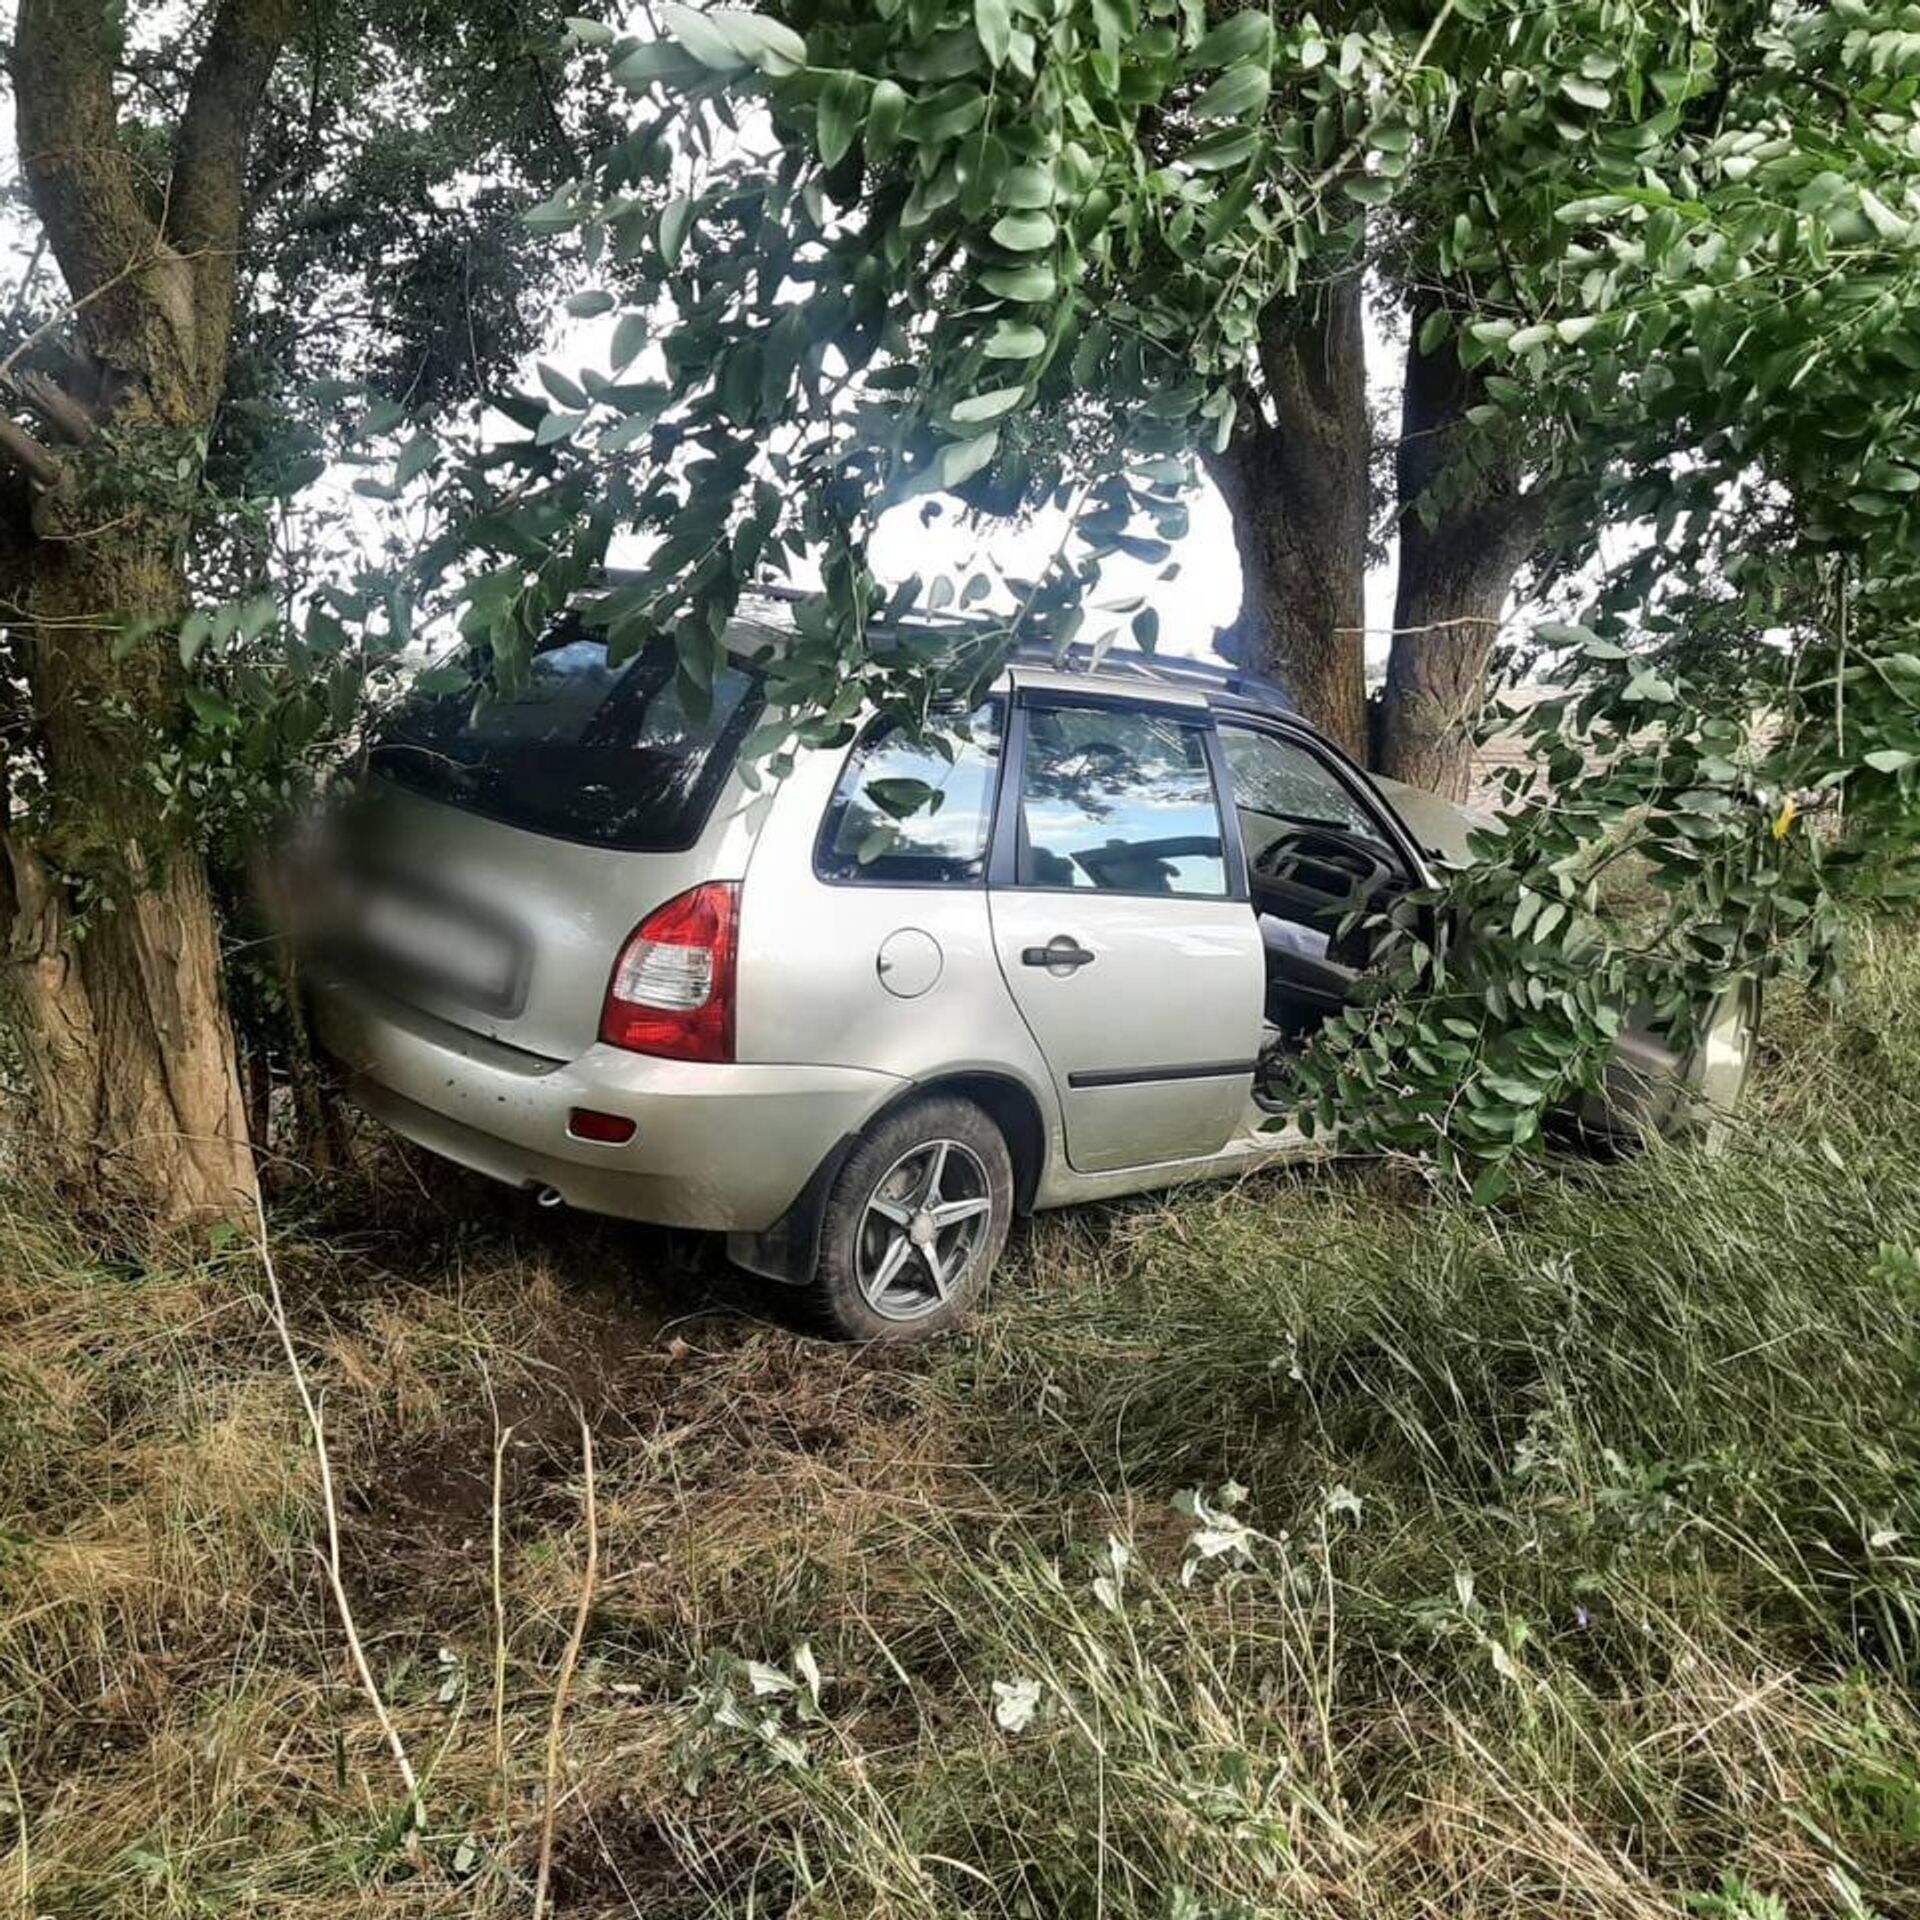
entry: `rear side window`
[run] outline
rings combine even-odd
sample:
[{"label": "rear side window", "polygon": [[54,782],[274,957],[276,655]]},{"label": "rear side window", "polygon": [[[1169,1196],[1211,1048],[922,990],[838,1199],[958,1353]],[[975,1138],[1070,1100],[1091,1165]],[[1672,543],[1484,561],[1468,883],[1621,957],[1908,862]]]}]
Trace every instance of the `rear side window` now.
[{"label": "rear side window", "polygon": [[1173,715],[1117,706],[1035,706],[1029,709],[1021,788],[1017,879],[1020,886],[1219,898],[1229,892],[1223,823],[1211,771],[1205,727]]},{"label": "rear side window", "polygon": [[975,710],[958,733],[944,737],[951,759],[932,743],[912,740],[891,723],[881,722],[854,748],[826,814],[816,854],[816,873],[825,880],[904,885],[978,885],[984,877],[1000,744],[1000,704],[988,701]]},{"label": "rear side window", "polygon": [[604,641],[572,626],[535,655],[525,689],[475,708],[469,697],[418,699],[403,707],[372,751],[376,771],[416,792],[511,825],[573,841],[628,850],[663,851],[683,848],[695,841],[760,706],[757,676],[732,666],[717,674],[707,711],[696,711],[681,694],[672,646],[664,644],[610,667]]}]

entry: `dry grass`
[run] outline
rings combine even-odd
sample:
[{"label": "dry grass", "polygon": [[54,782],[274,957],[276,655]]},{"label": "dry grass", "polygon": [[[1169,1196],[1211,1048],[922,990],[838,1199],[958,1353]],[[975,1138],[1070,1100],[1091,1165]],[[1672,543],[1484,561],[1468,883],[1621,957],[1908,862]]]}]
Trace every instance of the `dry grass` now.
[{"label": "dry grass", "polygon": [[[528,1216],[449,1172],[377,1179],[275,1225],[292,1335],[322,1403],[342,1500],[347,1585],[375,1675],[421,1776],[429,1829],[410,1851],[404,1790],[348,1659],[319,1560],[318,1478],[252,1255],[240,1244],[162,1272],[102,1252],[20,1193],[0,1196],[0,1906],[54,1916],[496,1916],[531,1910],[549,1720],[586,1563],[577,1405],[593,1429],[600,1570],[562,1729],[551,1894],[558,1914],[1103,1915],[1205,1920],[1306,1909],[1360,1916],[1770,1914],[1920,1913],[1920,1347],[1920,966],[1906,941],[1866,935],[1860,997],[1836,1018],[1782,1004],[1757,1117],[1728,1160],[1557,1166],[1494,1216],[1465,1213],[1393,1168],[1271,1179],[1040,1223],[975,1331],[920,1351],[848,1351],[801,1338],[689,1240]],[[506,1629],[501,1767],[494,1736],[495,1604]]]}]

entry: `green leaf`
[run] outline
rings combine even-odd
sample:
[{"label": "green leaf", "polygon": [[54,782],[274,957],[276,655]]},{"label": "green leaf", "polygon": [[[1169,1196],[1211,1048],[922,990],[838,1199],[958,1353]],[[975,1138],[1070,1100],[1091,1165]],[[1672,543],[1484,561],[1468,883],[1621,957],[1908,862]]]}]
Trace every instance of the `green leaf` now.
[{"label": "green leaf", "polygon": [[1054,299],[1059,288],[1053,267],[1042,264],[1029,264],[1017,267],[985,269],[978,274],[979,284],[989,292],[1006,299],[1024,303],[1040,303]]},{"label": "green leaf", "polygon": [[864,152],[869,163],[876,165],[885,160],[897,144],[909,103],[907,93],[891,79],[880,79],[875,85],[867,103],[864,136]]},{"label": "green leaf", "polygon": [[1375,207],[1386,205],[1393,197],[1393,187],[1390,181],[1375,175],[1354,175],[1341,180],[1341,190],[1347,197],[1364,206]]},{"label": "green leaf", "polygon": [[950,417],[957,424],[971,425],[998,418],[1020,404],[1027,390],[1021,386],[1007,386],[971,396],[956,403],[950,410]]},{"label": "green leaf", "polygon": [[943,448],[934,466],[939,485],[947,490],[957,488],[983,469],[991,462],[998,445],[998,433],[995,429],[975,438],[951,443]]},{"label": "green leaf", "polygon": [[1512,1184],[1510,1171],[1503,1162],[1495,1161],[1484,1166],[1472,1185],[1469,1196],[1470,1203],[1475,1206],[1490,1206],[1504,1196]]},{"label": "green leaf", "polygon": [[612,310],[616,304],[614,294],[601,289],[579,292],[569,297],[565,303],[565,311],[574,317],[587,318],[596,317]]},{"label": "green leaf", "polygon": [[1585,647],[1597,638],[1589,628],[1581,624],[1555,621],[1545,621],[1535,624],[1534,633],[1539,640],[1550,646]]},{"label": "green leaf", "polygon": [[661,21],[672,38],[705,67],[720,71],[737,71],[749,64],[711,15],[682,5],[669,4],[662,9]]},{"label": "green leaf", "polygon": [[1005,64],[1011,48],[1012,30],[1012,16],[1009,0],[974,0],[973,12],[975,32],[992,66],[997,69]]},{"label": "green leaf", "polygon": [[995,197],[999,205],[1019,209],[1035,209],[1050,206],[1055,196],[1054,176],[1051,167],[1040,165],[1020,165],[1012,168],[1002,177],[996,189]]},{"label": "green leaf", "polygon": [[625,370],[642,351],[650,337],[652,323],[648,315],[640,311],[629,311],[621,316],[615,327],[611,343],[610,366],[616,374]]},{"label": "green leaf", "polygon": [[439,442],[430,434],[423,433],[414,437],[402,450],[395,468],[394,485],[404,487],[424,473],[437,457],[440,451]]},{"label": "green leaf", "polygon": [[[611,77],[627,91],[639,94],[658,81],[677,88],[701,77],[706,69],[677,43],[662,40],[645,42],[622,56],[610,69]],[[557,210],[558,198],[551,205]]]},{"label": "green leaf", "polygon": [[1264,8],[1250,8],[1231,15],[1204,34],[1187,58],[1187,66],[1190,71],[1237,65],[1242,62],[1258,60],[1263,66],[1270,64],[1273,47],[1273,23]]},{"label": "green leaf", "polygon": [[577,412],[554,411],[543,416],[535,432],[535,446],[545,446],[570,439],[584,423],[585,415]]},{"label": "green leaf", "polygon": [[1045,350],[1048,336],[1040,326],[1002,319],[983,345],[982,350],[986,358],[1006,360],[1035,358]]},{"label": "green leaf", "polygon": [[587,395],[578,383],[549,364],[542,361],[537,367],[538,377],[550,396],[563,407],[582,410],[587,404]]},{"label": "green leaf", "polygon": [[1209,86],[1192,106],[1194,118],[1236,120],[1247,119],[1263,111],[1269,98],[1271,83],[1268,70],[1264,65],[1242,64],[1231,68]]},{"label": "green leaf", "polygon": [[839,71],[830,76],[822,92],[817,110],[816,137],[823,163],[829,168],[835,167],[850,149],[861,126],[865,87],[859,76],[851,72]]},{"label": "green leaf", "polygon": [[1051,215],[1038,211],[1009,213],[998,220],[990,230],[990,237],[993,242],[1011,251],[1034,251],[1051,245],[1056,237],[1056,225]]},{"label": "green leaf", "polygon": [[669,270],[677,269],[684,250],[694,212],[694,202],[687,195],[677,195],[669,200],[661,215],[658,232],[661,256]]},{"label": "green leaf", "polygon": [[960,81],[915,101],[907,114],[903,130],[908,138],[919,144],[937,145],[958,139],[976,127],[986,116],[988,105],[987,95],[971,81]]},{"label": "green leaf", "polygon": [[1560,90],[1565,96],[1581,106],[1597,111],[1607,109],[1611,99],[1610,91],[1602,84],[1577,75],[1565,75],[1560,82]]},{"label": "green leaf", "polygon": [[1920,763],[1920,753],[1899,749],[1879,749],[1866,753],[1863,757],[1865,764],[1876,771],[1889,774],[1898,773]]},{"label": "green leaf", "polygon": [[197,718],[205,725],[221,729],[230,729],[240,724],[241,716],[237,708],[221,695],[200,687],[190,686],[185,689],[185,697]]},{"label": "green leaf", "polygon": [[185,618],[180,629],[178,639],[179,658],[183,667],[190,668],[198,654],[212,635],[213,627],[211,615],[203,609],[193,609]]},{"label": "green leaf", "polygon": [[1187,165],[1199,173],[1220,172],[1239,165],[1253,156],[1261,146],[1261,135],[1257,130],[1241,127],[1222,127],[1209,132],[1187,149],[1182,157]]},{"label": "green leaf", "polygon": [[1440,308],[1429,313],[1423,321],[1418,334],[1418,351],[1423,355],[1432,355],[1448,337],[1453,325],[1453,317],[1447,310]]},{"label": "green leaf", "polygon": [[881,810],[897,819],[903,819],[928,807],[938,791],[926,781],[907,777],[885,777],[866,782],[862,791]]},{"label": "green leaf", "polygon": [[780,22],[752,12],[721,8],[700,11],[672,3],[662,8],[661,19],[669,34],[704,66],[722,73],[754,68],[777,78],[794,72],[807,63],[806,45],[801,36]]}]

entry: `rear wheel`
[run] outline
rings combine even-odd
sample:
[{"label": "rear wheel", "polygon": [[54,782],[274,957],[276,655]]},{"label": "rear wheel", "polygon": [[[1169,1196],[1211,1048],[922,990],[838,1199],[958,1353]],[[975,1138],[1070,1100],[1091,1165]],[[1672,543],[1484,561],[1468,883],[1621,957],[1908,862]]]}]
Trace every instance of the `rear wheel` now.
[{"label": "rear wheel", "polygon": [[930,1096],[913,1102],[880,1122],[855,1147],[836,1180],[824,1213],[813,1286],[815,1305],[833,1332],[855,1339],[908,1339],[952,1326],[976,1300],[1004,1245],[1013,1207],[1012,1165],[1006,1142],[992,1119],[972,1102],[952,1096]]}]

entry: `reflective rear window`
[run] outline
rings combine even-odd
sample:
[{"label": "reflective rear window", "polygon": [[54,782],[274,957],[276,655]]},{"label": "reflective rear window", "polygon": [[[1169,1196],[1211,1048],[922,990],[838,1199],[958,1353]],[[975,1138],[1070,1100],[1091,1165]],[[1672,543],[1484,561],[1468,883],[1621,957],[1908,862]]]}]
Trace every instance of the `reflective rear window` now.
[{"label": "reflective rear window", "polygon": [[534,832],[620,849],[662,851],[683,848],[696,839],[760,704],[757,676],[736,666],[717,674],[707,710],[699,712],[683,692],[671,647],[664,644],[610,667],[604,641],[570,625],[534,656],[527,685],[515,695],[475,704],[470,696],[419,698],[403,706],[373,748],[372,765],[381,775],[434,799]]}]

